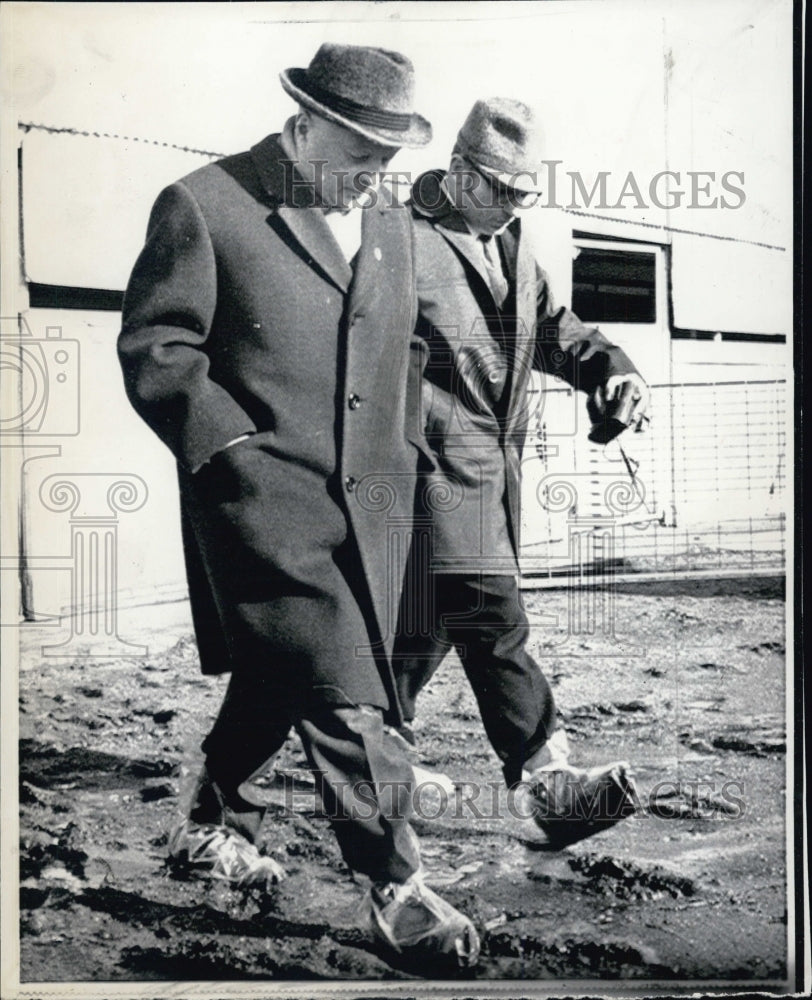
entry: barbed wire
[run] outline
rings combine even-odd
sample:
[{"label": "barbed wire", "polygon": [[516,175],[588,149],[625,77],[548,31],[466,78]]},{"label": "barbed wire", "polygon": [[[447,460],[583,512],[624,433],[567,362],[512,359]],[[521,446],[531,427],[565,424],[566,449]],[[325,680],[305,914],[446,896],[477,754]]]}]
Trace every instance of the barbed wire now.
[{"label": "barbed wire", "polygon": [[[26,132],[34,130],[54,134],[65,134],[88,138],[103,138],[134,142],[215,158],[225,157],[227,153],[200,149],[169,142],[114,133],[85,130],[74,127],[66,127],[53,126],[40,123],[17,121],[18,128]],[[754,246],[785,252],[786,247],[753,240],[698,231],[666,225],[602,215],[575,209],[563,208],[564,213],[580,217],[589,218],[686,235],[690,235]]]},{"label": "barbed wire", "polygon": [[141,137],[79,129],[74,127],[62,127],[46,125],[41,123],[26,122],[18,121],[18,128],[26,132],[34,130],[41,131],[51,134],[65,134],[89,138],[103,138],[134,142],[206,156],[212,158],[219,158],[228,155],[221,152],[200,149],[168,142]]},{"label": "barbed wire", "polygon": [[592,218],[603,221],[620,223],[639,227],[655,229],[687,235],[693,235],[713,239],[755,246],[785,252],[787,247],[742,238],[691,230],[673,226],[602,215],[569,208],[562,208],[565,213],[581,217]]}]

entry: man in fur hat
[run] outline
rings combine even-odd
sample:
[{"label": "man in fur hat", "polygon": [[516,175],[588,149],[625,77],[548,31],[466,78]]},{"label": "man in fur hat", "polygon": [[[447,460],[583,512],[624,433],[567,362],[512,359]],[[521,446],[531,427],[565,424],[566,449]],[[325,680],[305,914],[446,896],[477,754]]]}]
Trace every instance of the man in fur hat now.
[{"label": "man in fur hat", "polygon": [[475,963],[479,943],[472,923],[425,886],[407,802],[386,802],[386,791],[410,789],[413,774],[403,753],[382,739],[384,710],[396,711],[388,621],[392,621],[403,568],[386,560],[388,520],[412,516],[417,446],[407,439],[405,403],[410,336],[416,315],[410,214],[374,183],[400,146],[424,146],[431,138],[431,125],[412,110],[413,69],[406,57],[380,48],[324,44],[307,67],[283,72],[280,82],[300,108],[284,127],[249,150],[202,168],[163,190],[153,208],[145,244],[126,291],[119,351],[130,402],[177,458],[189,590],[202,667],[208,673],[232,672],[221,711],[204,744],[206,763],[189,817],[171,834],[170,853],[238,883],[281,878],[281,866],[254,846],[263,812],[243,783],[281,747],[292,725],[298,730],[347,865],[372,880],[367,905],[373,934],[389,948],[416,957],[441,956],[464,965]]},{"label": "man in fur hat", "polygon": [[[428,545],[415,545],[404,591],[402,619],[394,657],[401,708],[407,723],[399,732],[410,743],[417,697],[451,647],[456,648],[477,699],[485,728],[511,786],[530,781],[536,818],[552,841],[565,842],[579,839],[629,814],[634,790],[622,762],[588,772],[569,766],[566,733],[556,727],[555,705],[549,684],[526,648],[529,630],[517,583],[521,449],[527,427],[527,389],[533,368],[560,377],[587,394],[592,417],[611,435],[613,403],[627,398],[627,423],[638,427],[647,406],[648,388],[625,353],[566,309],[555,307],[545,273],[538,267],[523,233],[519,211],[534,204],[539,196],[543,155],[540,132],[530,108],[518,101],[498,98],[477,101],[458,134],[448,171],[431,171],[416,179],[412,192],[419,308],[416,346],[423,371],[420,420],[434,455],[419,489],[418,517],[429,524]],[[430,621],[421,623],[415,609],[432,602]]]}]

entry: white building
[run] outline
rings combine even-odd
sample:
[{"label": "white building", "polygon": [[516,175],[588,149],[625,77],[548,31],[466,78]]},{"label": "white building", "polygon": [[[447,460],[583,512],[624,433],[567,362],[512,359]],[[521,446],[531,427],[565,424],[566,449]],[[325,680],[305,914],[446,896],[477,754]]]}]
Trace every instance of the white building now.
[{"label": "white building", "polygon": [[[140,5],[9,4],[4,8],[11,61],[19,69],[13,114],[4,118],[4,248],[2,324],[4,513],[3,576],[16,588],[27,616],[58,616],[68,606],[96,609],[84,625],[110,631],[110,604],[182,595],[184,584],[173,460],[127,404],[115,352],[121,294],[143,239],[149,207],[162,186],[221,153],[237,152],[277,128],[294,109],[275,82],[281,68],[305,64],[323,39],[365,42],[406,50],[416,64],[419,106],[436,122],[432,150],[400,154],[393,166],[413,174],[446,161],[457,129],[474,98],[498,93],[528,100],[546,121],[558,206],[535,209],[526,217],[557,298],[625,347],[654,389],[649,433],[625,436],[605,449],[587,445],[585,405],[563,386],[534,386],[534,428],[525,451],[523,569],[534,586],[565,567],[599,558],[619,572],[694,570],[752,572],[783,567],[789,487],[787,417],[791,413],[792,251],[791,3],[733,0],[704,7],[700,27],[692,4],[484,4],[460,21],[468,5],[338,5],[335,22],[324,24],[321,5],[290,5],[300,17],[287,19],[281,5]],[[18,621],[18,609],[6,602],[5,619]],[[550,488],[563,478],[572,493]]]}]

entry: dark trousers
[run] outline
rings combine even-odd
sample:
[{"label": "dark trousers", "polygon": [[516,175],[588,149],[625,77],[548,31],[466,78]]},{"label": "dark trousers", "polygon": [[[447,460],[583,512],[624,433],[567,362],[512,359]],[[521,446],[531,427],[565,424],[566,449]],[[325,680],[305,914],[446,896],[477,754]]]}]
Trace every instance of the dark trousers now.
[{"label": "dark trousers", "polygon": [[516,577],[509,575],[434,573],[429,577],[412,561],[407,575],[393,660],[401,711],[407,723],[415,718],[416,699],[452,647],[457,651],[476,698],[488,739],[502,762],[506,780],[510,786],[521,780],[522,764],[546,743],[555,728],[555,706],[551,689],[540,668],[525,648],[529,632]]},{"label": "dark trousers", "polygon": [[238,787],[278,753],[293,725],[299,734],[347,866],[377,882],[403,882],[420,867],[417,839],[410,825],[413,777],[410,765],[400,748],[384,738],[382,709],[370,706],[340,706],[319,703],[290,714],[278,703],[278,689],[271,688],[260,673],[237,672],[233,673],[219,716],[203,745],[209,782],[199,788],[190,815],[195,822],[225,822],[250,838],[255,836],[263,813],[240,796]]}]

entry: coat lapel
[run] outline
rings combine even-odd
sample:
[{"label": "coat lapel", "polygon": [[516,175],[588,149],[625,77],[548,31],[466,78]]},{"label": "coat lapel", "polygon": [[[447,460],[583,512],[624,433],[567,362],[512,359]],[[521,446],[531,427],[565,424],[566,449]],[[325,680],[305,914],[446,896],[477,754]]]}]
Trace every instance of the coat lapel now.
[{"label": "coat lapel", "polygon": [[430,171],[420,177],[416,183],[420,196],[416,197],[413,190],[411,205],[416,215],[426,217],[432,220],[437,231],[475,271],[481,278],[488,295],[489,301],[496,307],[483,254],[460,214],[453,207],[445,196],[442,185],[445,175],[444,171]]},{"label": "coat lapel", "polygon": [[312,260],[323,270],[342,292],[346,293],[352,279],[352,271],[329,227],[320,208],[304,208],[283,204],[278,209],[279,218],[284,222],[294,237]]},{"label": "coat lapel", "polygon": [[437,230],[475,270],[481,278],[487,291],[490,300],[496,309],[496,302],[494,298],[483,254],[479,250],[475,239],[467,229],[463,230],[446,228],[445,223],[438,226]]},{"label": "coat lapel", "polygon": [[[520,226],[509,228],[505,234],[507,259],[516,291],[516,320],[513,374],[508,415],[508,430],[515,424],[517,416],[525,412],[524,394],[527,390],[529,373],[533,367],[536,327],[536,308],[535,285],[536,261],[527,239],[522,239]],[[509,241],[513,242],[512,248]]]},{"label": "coat lapel", "polygon": [[282,161],[289,163],[276,134],[267,137],[250,150],[261,182],[276,208],[273,218],[278,217],[305,253],[309,261],[316,264],[343,293],[347,293],[352,277],[352,271],[330,229],[320,208],[312,206],[312,190],[303,183],[292,184],[290,175],[286,176],[286,166]]},{"label": "coat lapel", "polygon": [[386,288],[386,280],[391,268],[400,268],[402,262],[392,259],[394,252],[393,247],[399,245],[395,236],[396,221],[392,214],[379,198],[378,204],[362,210],[362,237],[361,246],[355,259],[354,276],[350,292],[349,315],[363,315],[374,298],[380,295],[382,288]]},{"label": "coat lapel", "polygon": [[[378,360],[382,353],[393,351],[388,332],[370,318],[380,312],[382,300],[391,300],[402,285],[402,273],[412,266],[408,257],[409,229],[404,227],[405,211],[391,208],[379,201],[378,205],[363,209],[362,243],[354,263],[354,276],[350,289],[347,313],[349,320],[349,353],[368,369],[378,371],[377,390],[385,396],[397,394],[402,371],[396,355],[392,355],[381,365]],[[409,320],[404,316],[404,328],[408,328]]]}]

